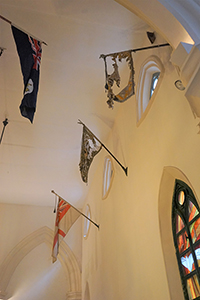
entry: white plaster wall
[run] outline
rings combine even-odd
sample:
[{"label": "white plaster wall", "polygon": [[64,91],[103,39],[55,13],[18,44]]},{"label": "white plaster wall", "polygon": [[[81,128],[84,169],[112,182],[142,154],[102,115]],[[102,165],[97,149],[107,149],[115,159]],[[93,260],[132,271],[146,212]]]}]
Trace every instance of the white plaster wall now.
[{"label": "white plaster wall", "polygon": [[[165,38],[170,44],[173,48],[177,47],[180,41],[193,44],[197,40],[199,40],[196,34],[198,27],[194,28],[198,23],[193,18],[193,22],[188,24],[185,22],[185,18],[192,18],[194,13],[193,8],[189,3],[188,6],[192,8],[190,11],[187,6],[187,10],[181,5],[181,12],[176,10],[177,6],[174,0],[169,1],[161,0],[114,0],[119,3],[137,15],[148,24],[157,32]],[[184,3],[188,2],[192,3],[192,0],[181,0],[181,4],[186,4]]]},{"label": "white plaster wall", "polygon": [[1,230],[0,239],[1,248],[0,255],[0,264],[4,260],[6,256],[21,240],[31,233],[40,228],[44,226],[47,226],[52,229],[54,228],[54,224],[55,214],[53,214],[53,207],[40,207],[36,206],[3,204],[1,202],[0,207],[0,226]]},{"label": "white plaster wall", "polygon": [[199,19],[200,9],[200,2],[197,0],[159,0],[159,2],[165,6],[176,18],[184,27],[191,36],[195,42],[196,43],[198,44],[200,40],[199,27],[200,23]]},{"label": "white plaster wall", "polygon": [[88,238],[83,241],[83,277],[82,281],[83,295],[87,281],[90,289],[90,298],[96,300],[125,299],[129,300],[136,299],[160,299],[167,300],[171,299],[168,284],[161,245],[158,210],[158,200],[161,177],[165,166],[173,166],[180,169],[190,181],[198,197],[200,193],[199,179],[200,169],[199,151],[200,147],[200,137],[197,126],[198,120],[194,118],[184,93],[175,88],[174,83],[178,78],[175,68],[168,62],[169,54],[169,49],[160,49],[138,55],[135,60],[136,74],[136,83],[140,65],[147,56],[154,54],[160,56],[165,68],[164,77],[154,102],[147,116],[138,127],[136,123],[136,100],[134,96],[120,106],[119,112],[109,138],[105,143],[123,164],[129,168],[127,178],[122,170],[115,162],[115,175],[112,187],[107,199],[102,200],[102,182],[104,158],[107,154],[103,149],[98,156],[98,167],[91,183],[89,193],[86,202],[90,204],[93,218],[101,224],[99,230],[92,226]]}]

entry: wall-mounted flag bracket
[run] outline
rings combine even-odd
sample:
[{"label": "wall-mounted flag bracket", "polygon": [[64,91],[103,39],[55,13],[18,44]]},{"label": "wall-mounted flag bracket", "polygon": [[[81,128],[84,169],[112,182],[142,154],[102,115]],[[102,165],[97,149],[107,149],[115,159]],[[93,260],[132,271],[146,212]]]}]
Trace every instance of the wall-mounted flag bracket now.
[{"label": "wall-mounted flag bracket", "polygon": [[6,118],[3,122],[4,127],[3,128],[0,139],[0,145],[4,134],[5,128],[8,123],[8,119]]},{"label": "wall-mounted flag bracket", "polygon": [[6,51],[6,48],[0,47],[0,57],[5,49]]},{"label": "wall-mounted flag bracket", "polygon": [[171,45],[168,43],[162,43],[164,44],[159,44],[151,46],[144,47],[132,49],[124,51],[122,51],[114,53],[107,54],[105,55],[106,54],[101,54],[99,58],[101,58],[105,59],[107,56],[111,56],[125,52],[133,52],[135,53],[139,51],[147,50],[155,48],[159,48],[169,46]]},{"label": "wall-mounted flag bracket", "polygon": [[20,30],[28,35],[32,36],[32,38],[34,38],[47,46],[47,43],[35,37],[31,34],[30,34],[22,29],[18,26],[14,25],[11,20],[8,19],[1,15],[0,14],[0,19],[1,19],[6,22],[9,23],[9,24],[14,26]]},{"label": "wall-mounted flag bracket", "polygon": [[96,136],[92,133],[84,123],[80,120],[78,120],[78,124],[81,124],[87,128],[87,129],[101,145],[115,160],[120,166],[124,171],[127,177],[128,173],[128,167],[124,167],[119,161],[110,151]]},{"label": "wall-mounted flag bracket", "polygon": [[57,196],[59,198],[66,202],[75,210],[87,219],[92,223],[99,229],[99,226],[101,226],[97,224],[92,220],[84,214],[79,210],[72,205],[67,201],[60,196],[53,190],[51,192]]}]

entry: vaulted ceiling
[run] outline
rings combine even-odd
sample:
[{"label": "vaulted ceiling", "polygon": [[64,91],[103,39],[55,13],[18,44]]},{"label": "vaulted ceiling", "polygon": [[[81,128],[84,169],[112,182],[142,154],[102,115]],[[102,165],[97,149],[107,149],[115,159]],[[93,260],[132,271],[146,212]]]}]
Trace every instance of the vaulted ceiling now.
[{"label": "vaulted ceiling", "polygon": [[[74,205],[82,207],[88,188],[86,184],[82,182],[78,166],[80,157],[82,126],[77,124],[79,118],[104,142],[114,122],[117,111],[121,104],[116,104],[113,110],[108,108],[106,103],[107,99],[104,88],[105,81],[103,60],[99,58],[100,54],[120,51],[139,47],[145,43],[149,45],[146,35],[147,26],[144,22],[118,3],[112,0],[34,0],[30,1],[22,0],[0,0],[0,15],[5,17],[22,30],[47,43],[47,46],[43,44],[39,91],[37,101],[37,106],[33,124],[27,119],[21,116],[19,109],[23,91],[23,81],[17,52],[9,23],[0,19],[0,47],[6,48],[0,58],[0,130],[3,130],[3,122],[7,117],[8,121],[0,147],[0,203],[7,203],[54,206],[54,197],[51,193],[52,189]],[[89,183],[92,178],[89,173]]]}]

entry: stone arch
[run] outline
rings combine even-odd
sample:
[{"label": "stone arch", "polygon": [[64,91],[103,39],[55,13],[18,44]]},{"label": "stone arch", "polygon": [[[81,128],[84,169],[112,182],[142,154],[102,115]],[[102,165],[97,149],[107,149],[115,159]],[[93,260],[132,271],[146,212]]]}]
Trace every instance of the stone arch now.
[{"label": "stone arch", "polygon": [[191,184],[186,176],[177,168],[170,166],[164,168],[160,184],[158,203],[158,213],[160,229],[160,234],[163,253],[168,283],[170,295],[170,300],[184,300],[184,298],[180,276],[176,257],[174,244],[173,239],[172,226],[171,222],[172,208],[172,199],[174,191],[175,180],[178,179],[184,181],[192,190],[198,202],[198,200]]},{"label": "stone arch", "polygon": [[[12,250],[7,256],[3,262],[0,267],[0,294],[4,295],[7,287],[14,272],[18,265],[29,252],[42,243],[46,243],[52,249],[52,243],[54,235],[53,230],[45,226],[30,234],[16,245]],[[73,253],[66,243],[63,242],[60,244],[60,248],[58,258],[64,270],[67,279],[69,283],[69,290],[65,292],[67,292],[67,299],[81,299],[81,272],[75,257]]]}]

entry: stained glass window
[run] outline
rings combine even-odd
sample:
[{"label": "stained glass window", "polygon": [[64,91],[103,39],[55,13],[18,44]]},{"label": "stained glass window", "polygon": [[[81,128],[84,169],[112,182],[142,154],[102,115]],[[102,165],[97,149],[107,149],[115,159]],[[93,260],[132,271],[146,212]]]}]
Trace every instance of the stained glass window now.
[{"label": "stained glass window", "polygon": [[190,221],[199,213],[197,209],[194,204],[190,201],[189,202],[188,208],[189,212],[189,221]]},{"label": "stained glass window", "polygon": [[199,207],[194,195],[192,191],[189,186],[180,180],[176,180],[175,184],[172,207],[172,225],[174,241],[179,269],[181,277],[184,295],[186,300],[200,300],[200,220]]},{"label": "stained glass window", "polygon": [[197,275],[195,275],[191,277],[187,280],[187,290],[189,298],[187,299],[199,299],[200,295],[200,290],[199,281],[197,277]]},{"label": "stained glass window", "polygon": [[177,233],[183,229],[184,225],[183,221],[179,215],[177,213],[176,218],[176,233]]},{"label": "stained glass window", "polygon": [[187,235],[186,231],[183,231],[183,233],[179,234],[177,238],[177,242],[179,251],[181,253],[185,251],[190,245],[189,240],[187,237]]}]

